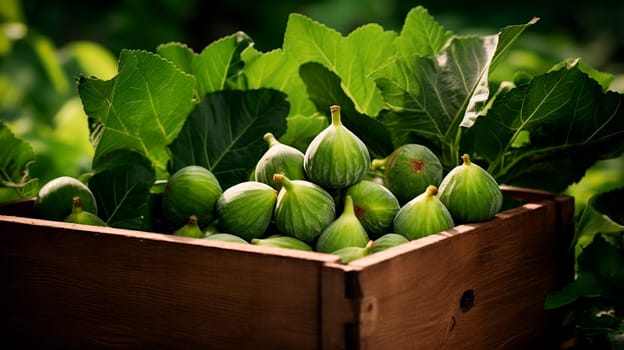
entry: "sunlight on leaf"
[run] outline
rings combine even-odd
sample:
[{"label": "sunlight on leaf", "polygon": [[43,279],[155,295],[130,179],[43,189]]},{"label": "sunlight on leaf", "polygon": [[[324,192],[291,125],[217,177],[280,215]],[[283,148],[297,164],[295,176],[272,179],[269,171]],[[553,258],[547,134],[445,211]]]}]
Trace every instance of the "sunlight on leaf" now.
[{"label": "sunlight on leaf", "polygon": [[238,88],[243,87],[239,79],[241,78],[243,63],[240,56],[242,51],[249,47],[252,43],[251,39],[244,32],[237,32],[237,33],[224,37],[211,43],[207,46],[198,54],[194,53],[188,46],[178,43],[171,43],[160,45],[157,49],[157,53],[173,62],[181,69],[187,73],[195,76],[197,84],[197,93],[200,98],[208,93],[222,90],[228,88]]},{"label": "sunlight on leaf", "polygon": [[288,21],[284,41],[283,49],[288,59],[295,60],[300,64],[311,62],[319,63],[340,77],[343,91],[353,102],[358,112],[372,116],[376,116],[383,107],[383,99],[371,75],[394,54],[393,40],[398,36],[395,32],[385,30],[377,24],[368,24],[358,28],[345,37],[338,32],[304,16],[297,14],[291,14]]},{"label": "sunlight on leaf", "polygon": [[263,54],[252,47],[249,47],[242,53],[242,57],[245,63],[245,75],[247,79],[247,89],[273,88],[283,92],[288,95],[291,106],[289,116],[313,116],[316,112],[315,107],[310,100],[305,92],[305,86],[298,73],[299,65],[296,60],[288,59],[280,48]]},{"label": "sunlight on leaf", "polygon": [[[522,85],[498,97],[489,110],[487,116],[478,119],[474,126],[466,131],[462,140],[463,149],[473,152],[489,164],[488,170],[503,183],[536,188],[559,192],[582,177],[586,169],[597,160],[614,157],[622,153],[624,146],[619,140],[624,136],[624,97],[612,92],[603,92],[603,88],[594,80],[590,78],[575,65],[571,65],[536,77],[528,84]],[[522,147],[514,147],[515,140],[521,133],[528,133],[530,143]]]},{"label": "sunlight on leaf", "polygon": [[[484,78],[487,74],[494,47],[492,37],[463,37],[454,39],[441,53],[432,58],[414,56],[410,58],[399,58],[376,73],[377,83],[384,96],[389,111],[383,114],[381,119],[391,132],[394,144],[417,143],[425,144],[437,154],[447,169],[458,164],[459,151],[457,141],[460,125],[478,87],[483,85]],[[485,96],[481,95],[473,101],[474,105],[484,101]]]},{"label": "sunlight on leaf", "polygon": [[91,78],[81,77],[79,83],[79,92],[87,115],[98,123],[98,129],[92,134],[95,144],[94,166],[107,153],[120,149],[126,149],[135,151],[151,160],[158,171],[165,171],[170,157],[167,145],[173,141],[182,127],[193,106],[192,97],[195,78],[179,70],[169,62],[154,54],[144,51],[123,50],[120,55],[119,72],[117,76],[107,81]]},{"label": "sunlight on leaf", "polygon": [[438,54],[448,43],[453,36],[452,32],[447,30],[434,19],[425,8],[421,6],[417,6],[409,11],[407,15],[399,37],[397,39],[397,45],[402,56],[409,57],[416,55],[423,57],[432,57]]}]

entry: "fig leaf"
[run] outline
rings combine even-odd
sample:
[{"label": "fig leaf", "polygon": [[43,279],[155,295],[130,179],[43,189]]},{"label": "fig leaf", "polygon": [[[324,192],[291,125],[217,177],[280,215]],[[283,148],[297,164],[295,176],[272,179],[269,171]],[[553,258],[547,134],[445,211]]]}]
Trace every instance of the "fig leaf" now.
[{"label": "fig leaf", "polygon": [[224,189],[249,179],[257,161],[267,148],[263,135],[267,132],[271,132],[277,137],[286,131],[286,117],[290,108],[284,93],[270,89],[259,90],[228,90],[207,94],[194,111],[190,114],[179,135],[169,148],[173,156],[171,173],[188,165],[200,165],[213,172]]}]

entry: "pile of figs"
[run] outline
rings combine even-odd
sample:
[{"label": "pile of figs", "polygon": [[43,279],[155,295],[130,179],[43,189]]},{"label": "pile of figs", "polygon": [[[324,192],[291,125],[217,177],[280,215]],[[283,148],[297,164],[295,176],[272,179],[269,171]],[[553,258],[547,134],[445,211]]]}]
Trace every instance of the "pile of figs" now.
[{"label": "pile of figs", "polygon": [[[485,170],[471,161],[468,155],[462,155],[463,163],[452,169],[445,176],[442,164],[436,155],[424,145],[406,144],[396,148],[386,159],[372,159],[367,147],[355,134],[342,124],[340,106],[330,106],[331,122],[309,144],[304,152],[279,141],[270,132],[264,135],[268,148],[256,164],[252,177],[223,191],[209,171],[193,166],[180,169],[169,180],[163,202],[165,215],[180,227],[175,234],[195,237],[202,231],[205,238],[217,239],[216,235],[243,243],[337,254],[344,263],[375,252],[451,228],[457,224],[489,220],[500,210],[502,205],[502,193],[495,179]],[[379,169],[384,176],[372,176],[372,169]]]},{"label": "pile of figs", "polygon": [[[314,137],[304,152],[279,141],[271,132],[263,136],[269,148],[257,162],[250,180],[223,189],[211,171],[196,165],[181,168],[168,179],[162,198],[163,217],[174,229],[171,234],[204,239],[217,239],[233,242],[337,254],[343,263],[413,240],[452,228],[458,224],[489,220],[501,210],[503,197],[496,180],[485,170],[471,161],[467,153],[462,156],[462,163],[445,173],[439,158],[427,147],[417,144],[403,144],[384,159],[372,159],[367,147],[355,134],[342,124],[340,106],[332,105],[330,124]],[[75,198],[70,216],[63,218],[56,214],[55,218],[80,223],[104,224],[86,214],[97,209],[87,187],[71,182],[71,193]],[[45,185],[36,206],[44,211],[53,211],[58,208],[44,208],[47,202]]]}]

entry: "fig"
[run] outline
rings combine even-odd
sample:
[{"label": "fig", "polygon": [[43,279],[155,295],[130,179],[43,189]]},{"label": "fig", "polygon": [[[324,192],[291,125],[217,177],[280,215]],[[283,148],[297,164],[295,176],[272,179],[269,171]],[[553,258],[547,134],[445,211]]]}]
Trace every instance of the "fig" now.
[{"label": "fig", "polygon": [[210,240],[215,240],[233,243],[248,244],[250,243],[248,242],[239,236],[233,234],[227,233],[216,233],[204,237],[203,239]]},{"label": "fig", "polygon": [[186,224],[181,227],[177,229],[173,232],[174,235],[179,236],[195,238],[203,238],[204,234],[200,228],[198,224],[198,218],[194,215],[190,215]]},{"label": "fig", "polygon": [[197,218],[199,227],[205,227],[215,216],[215,207],[218,200],[223,191],[217,179],[212,172],[203,167],[195,165],[190,165],[177,170],[168,180],[163,195],[162,203],[164,216],[173,227],[180,227],[187,223],[189,217],[194,214]]},{"label": "fig", "polygon": [[333,104],[330,108],[331,114],[331,124],[315,136],[306,149],[304,156],[304,171],[310,181],[325,188],[334,189],[340,189],[356,183],[362,179],[370,169],[371,161],[370,154],[365,144],[352,132],[341,123],[340,107]]},{"label": "fig", "polygon": [[389,156],[383,159],[376,159],[372,161],[371,165],[373,169],[384,168],[384,184],[397,198],[402,205],[415,197],[423,193],[429,185],[438,186],[443,178],[443,167],[439,159],[428,147],[418,144],[404,144],[395,149]]},{"label": "fig", "polygon": [[273,181],[273,174],[278,173],[282,174],[293,180],[305,180],[305,174],[303,166],[304,158],[304,154],[296,148],[279,142],[272,133],[269,132],[264,135],[263,139],[268,143],[268,150],[262,156],[256,164],[254,172],[254,180],[267,184],[279,191],[281,186]]},{"label": "fig", "polygon": [[307,243],[311,242],[319,236],[324,228],[334,220],[336,215],[335,203],[333,197],[325,190],[321,187],[307,180],[292,180],[281,174],[274,174],[274,181],[281,184],[282,188],[279,190],[274,211],[274,221],[278,231],[282,234],[295,237]]},{"label": "fig", "polygon": [[331,253],[339,256],[341,263],[346,264],[350,262],[368,255],[372,253],[374,248],[375,244],[373,240],[369,240],[364,247],[346,247],[337,250]]},{"label": "fig", "polygon": [[375,239],[389,231],[392,226],[393,219],[400,208],[400,205],[395,195],[387,188],[383,185],[377,182],[366,180],[362,180],[357,183],[348,187],[344,194],[351,196],[353,202],[355,215],[360,221],[371,239]]},{"label": "fig", "polygon": [[443,180],[439,187],[439,198],[446,206],[455,220],[459,223],[467,223],[487,220],[492,218],[495,214],[499,212],[502,206],[503,198],[502,192],[496,180],[484,169],[471,161],[468,154],[462,156],[462,164],[457,166],[450,170]]},{"label": "fig", "polygon": [[84,210],[82,204],[82,200],[80,196],[75,196],[71,199],[73,204],[72,211],[64,220],[66,222],[73,223],[90,225],[99,226],[108,226],[103,220],[96,215],[90,212]]},{"label": "fig", "polygon": [[308,251],[312,251],[312,247],[301,240],[294,237],[281,235],[272,235],[265,238],[255,238],[251,240],[251,244],[262,246],[266,246],[283,248],[301,250]]},{"label": "fig", "polygon": [[73,177],[67,176],[60,176],[49,181],[40,188],[34,204],[35,215],[39,218],[50,220],[63,221],[67,216],[71,214],[73,209],[73,197],[79,196],[81,201],[82,210],[97,215],[97,207],[95,198],[93,194],[86,184]]},{"label": "fig", "polygon": [[397,233],[392,232],[383,235],[375,240],[373,249],[372,250],[372,254],[404,243],[410,242],[406,237],[402,235]]},{"label": "fig", "polygon": [[220,196],[216,204],[217,226],[222,232],[229,232],[239,236],[248,241],[262,236],[271,222],[278,192],[272,187],[264,183],[256,181],[246,181],[234,185],[226,189]]},{"label": "fig", "polygon": [[316,251],[327,253],[331,253],[339,249],[347,247],[365,247],[369,240],[368,235],[363,226],[355,215],[353,202],[350,196],[346,195],[342,214],[332,222],[323,230],[316,243]]},{"label": "fig", "polygon": [[393,224],[393,231],[404,236],[410,240],[416,239],[454,227],[454,222],[450,212],[440,200],[437,195],[438,190],[436,186],[430,185],[424,192],[403,205],[396,215]]}]

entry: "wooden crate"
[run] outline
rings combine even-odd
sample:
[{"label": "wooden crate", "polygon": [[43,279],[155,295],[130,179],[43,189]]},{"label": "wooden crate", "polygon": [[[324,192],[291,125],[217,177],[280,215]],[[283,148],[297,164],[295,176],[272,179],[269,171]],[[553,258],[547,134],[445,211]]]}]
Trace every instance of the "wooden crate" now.
[{"label": "wooden crate", "polygon": [[167,349],[171,348],[248,349],[519,349],[556,344],[561,318],[560,312],[543,311],[544,296],[572,279],[573,258],[566,249],[573,235],[574,198],[519,188],[503,187],[505,194],[523,201],[521,205],[500,213],[491,221],[465,225],[377,253],[343,266],[334,255],[178,237],[156,233],[78,225],[34,219],[32,199],[1,205],[0,210],[0,252],[3,268],[1,325],[6,343],[19,344],[23,347],[47,347],[92,349],[101,347]]}]

